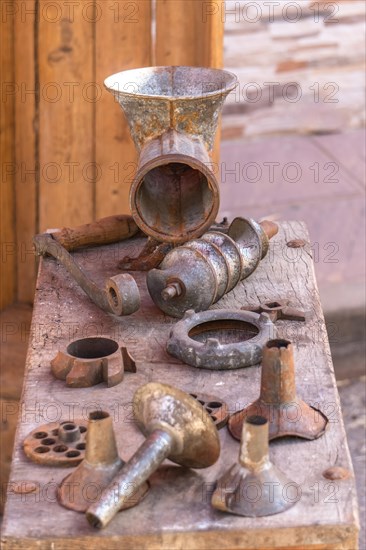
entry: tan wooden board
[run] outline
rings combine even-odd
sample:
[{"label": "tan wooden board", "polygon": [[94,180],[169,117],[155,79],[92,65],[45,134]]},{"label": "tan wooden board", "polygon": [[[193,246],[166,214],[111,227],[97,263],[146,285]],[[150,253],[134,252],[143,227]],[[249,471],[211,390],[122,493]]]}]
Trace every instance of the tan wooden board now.
[{"label": "tan wooden board", "polygon": [[15,231],[14,212],[15,205],[14,186],[15,175],[14,164],[14,151],[13,147],[14,135],[14,112],[15,102],[14,69],[14,51],[13,47],[14,33],[14,27],[12,18],[3,14],[0,23],[0,72],[3,85],[0,109],[0,152],[2,167],[2,173],[0,189],[1,200],[0,205],[0,225],[2,260],[2,275],[0,285],[0,305],[1,309],[12,303],[16,293]]},{"label": "tan wooden board", "polygon": [[[294,342],[298,394],[327,414],[330,422],[327,434],[315,441],[288,439],[270,443],[270,455],[273,461],[301,486],[301,497],[294,507],[281,514],[257,519],[238,517],[211,509],[210,497],[215,481],[237,458],[239,446],[226,429],[219,431],[222,447],[220,458],[214,466],[202,471],[187,470],[167,462],[152,479],[152,490],[139,506],[119,514],[105,530],[99,531],[90,527],[83,515],[62,508],[55,499],[56,485],[70,472],[61,469],[38,466],[27,460],[22,452],[22,441],[29,431],[46,421],[63,420],[84,415],[97,407],[107,410],[113,415],[120,453],[127,460],[144,439],[131,419],[133,393],[140,385],[153,380],[168,383],[187,391],[197,390],[222,396],[233,413],[256,398],[259,390],[260,367],[256,366],[229,372],[202,370],[183,365],[166,354],[165,345],[173,320],[162,314],[154,305],[147,292],[142,272],[136,274],[142,296],[142,308],[132,316],[118,319],[99,310],[52,258],[42,261],[39,274],[20,418],[15,445],[10,485],[26,479],[38,483],[38,493],[27,495],[9,494],[3,525],[4,548],[49,549],[207,549],[325,549],[352,550],[357,548],[358,519],[354,478],[331,483],[321,475],[330,466],[339,465],[353,472],[345,434],[324,321],[315,280],[310,250],[288,248],[285,243],[294,238],[309,238],[303,222],[282,223],[279,234],[272,240],[269,254],[254,274],[218,303],[215,308],[236,308],[278,298],[288,298],[294,306],[302,306],[309,312],[306,324],[283,321],[277,323],[279,335]],[[52,378],[49,361],[68,339],[97,334],[111,336],[126,344],[137,360],[137,374],[127,373],[119,386],[107,389],[101,385],[85,389],[67,389],[63,382]],[[100,283],[108,276],[116,274],[116,263],[126,252],[131,255],[139,250],[142,241],[135,241],[77,253],[77,258]]]},{"label": "tan wooden board", "polygon": [[104,87],[103,82],[109,76],[120,71],[152,65],[151,14],[151,1],[135,2],[124,0],[104,0],[100,5],[100,18],[95,29],[96,82],[101,95],[95,106],[95,157],[98,173],[96,180],[95,203],[95,217],[98,218],[113,214],[129,213],[129,191],[133,176],[136,170],[137,153],[129,131],[128,124],[122,109],[114,98]]},{"label": "tan wooden board", "polygon": [[21,302],[32,302],[34,294],[36,278],[36,261],[33,253],[32,236],[37,232],[38,212],[38,186],[39,182],[36,151],[37,143],[35,130],[39,122],[37,106],[36,75],[36,56],[35,31],[39,15],[35,0],[28,0],[22,4],[14,3],[14,10],[14,62],[15,81],[17,92],[15,96],[15,141],[14,150],[16,170],[15,175],[15,231],[17,254],[16,274],[17,286],[17,300]]},{"label": "tan wooden board", "polygon": [[94,81],[93,5],[76,2],[71,16],[65,16],[65,5],[61,0],[57,0],[46,8],[40,4],[41,12],[39,16],[37,42],[39,80],[41,84],[39,98],[39,194],[39,216],[38,231],[43,231],[52,226],[77,225],[90,221],[93,217],[94,171],[94,160],[92,142],[94,131],[93,119],[95,90]]},{"label": "tan wooden board", "polygon": [[[0,511],[2,515],[12,458],[12,453],[17,422],[18,403],[21,395],[26,354],[32,314],[32,310],[29,305],[21,304],[15,304],[0,312],[0,328],[2,336],[2,341],[0,349],[0,404],[2,413],[8,411],[0,425],[0,488],[1,494],[0,499]],[[14,414],[10,415],[11,410]]]}]

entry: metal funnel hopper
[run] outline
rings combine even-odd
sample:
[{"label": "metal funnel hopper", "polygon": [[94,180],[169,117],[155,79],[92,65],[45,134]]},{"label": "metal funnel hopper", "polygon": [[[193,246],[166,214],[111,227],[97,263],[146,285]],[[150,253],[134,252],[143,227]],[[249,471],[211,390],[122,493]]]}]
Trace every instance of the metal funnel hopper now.
[{"label": "metal funnel hopper", "polygon": [[243,516],[254,517],[268,516],[282,512],[293,506],[299,498],[298,485],[270,461],[269,456],[268,433],[268,422],[266,418],[259,416],[246,417],[243,425],[239,458],[239,463],[234,465],[218,480],[217,485],[212,497],[212,506],[220,510]]},{"label": "metal funnel hopper", "polygon": [[295,381],[295,371],[293,347],[290,341],[282,339],[274,339],[267,342],[263,349],[260,397],[245,408],[233,414],[229,419],[228,428],[233,437],[240,440],[243,423],[248,416],[261,415],[269,421],[269,439],[271,440],[282,437],[291,436],[312,440],[318,438],[325,433],[328,423],[327,417],[319,410],[309,405],[297,395]]},{"label": "metal funnel hopper", "polygon": [[222,70],[192,67],[168,66],[145,68],[125,71],[109,76],[105,81],[105,86],[115,97],[124,111],[139,155],[137,171],[130,190],[130,207],[135,221],[145,233],[159,241],[180,243],[201,235],[214,222],[219,206],[219,189],[210,158],[221,108],[228,93],[236,86],[237,80],[234,74]]}]

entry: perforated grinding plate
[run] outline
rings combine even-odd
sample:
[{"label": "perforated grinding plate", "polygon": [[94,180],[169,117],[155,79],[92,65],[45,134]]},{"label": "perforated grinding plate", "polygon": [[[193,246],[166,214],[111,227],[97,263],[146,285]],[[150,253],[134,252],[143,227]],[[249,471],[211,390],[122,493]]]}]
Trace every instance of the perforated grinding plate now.
[{"label": "perforated grinding plate", "polygon": [[227,404],[223,402],[221,398],[212,395],[197,393],[190,393],[190,395],[196,399],[203,407],[209,415],[218,429],[220,429],[226,425],[228,421],[230,415],[228,409]]},{"label": "perforated grinding plate", "polygon": [[78,465],[84,459],[86,443],[87,422],[76,418],[74,422],[66,421],[59,423],[49,423],[38,427],[28,434],[23,443],[23,448],[26,456],[36,463],[44,465],[62,467],[70,467]]}]

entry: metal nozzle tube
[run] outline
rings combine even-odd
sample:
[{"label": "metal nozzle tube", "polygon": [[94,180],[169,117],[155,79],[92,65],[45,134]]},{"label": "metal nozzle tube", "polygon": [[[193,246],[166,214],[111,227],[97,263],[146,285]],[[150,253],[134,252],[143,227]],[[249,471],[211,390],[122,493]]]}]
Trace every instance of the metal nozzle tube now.
[{"label": "metal nozzle tube", "polygon": [[[269,430],[268,421],[264,416],[253,415],[247,417],[244,421],[241,440],[239,462],[241,467],[234,466],[219,479],[214,493],[212,497],[212,505],[219,510],[247,517],[257,517],[266,516],[283,512],[295,504],[296,500],[289,500],[286,496],[286,488],[289,484],[298,486],[270,461],[268,452],[269,448],[268,440]],[[256,486],[256,499],[252,498],[252,486]]]},{"label": "metal nozzle tube", "polygon": [[269,441],[268,437],[269,431],[267,419],[261,416],[251,416],[246,418],[243,424],[239,461],[242,466],[253,472],[261,470],[265,464],[267,464],[269,460]]},{"label": "metal nozzle tube", "polygon": [[86,512],[86,516],[90,524],[98,528],[103,528],[109,523],[121,508],[122,506],[131,496],[149,477],[169,455],[174,447],[174,439],[169,433],[162,430],[155,430],[145,441],[129,461],[122,469],[107,488],[103,492],[99,501],[90,506]]},{"label": "metal nozzle tube", "polygon": [[269,440],[286,436],[295,436],[310,440],[319,438],[325,431],[328,423],[328,419],[323,412],[309,405],[297,396],[295,382],[295,372],[292,342],[282,339],[268,340],[263,350],[261,381],[261,388],[259,398],[243,409],[235,413],[230,417],[228,425],[230,433],[238,440],[242,437],[242,427],[244,419],[259,413],[268,420]]},{"label": "metal nozzle tube", "polygon": [[86,436],[86,447],[85,460],[90,464],[96,465],[103,464],[110,464],[117,460],[118,460],[118,452],[115,439],[112,419],[108,413],[103,411],[94,411],[89,414],[88,430]]},{"label": "metal nozzle tube", "polygon": [[296,398],[295,373],[293,351],[292,343],[287,340],[278,339],[268,341],[263,350],[260,399],[266,403],[275,405],[294,402]]}]

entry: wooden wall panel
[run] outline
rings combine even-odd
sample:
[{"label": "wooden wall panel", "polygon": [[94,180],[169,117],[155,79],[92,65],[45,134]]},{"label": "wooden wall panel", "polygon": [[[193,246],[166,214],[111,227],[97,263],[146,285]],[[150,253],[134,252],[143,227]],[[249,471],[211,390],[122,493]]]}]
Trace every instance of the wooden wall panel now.
[{"label": "wooden wall panel", "polygon": [[85,223],[93,219],[94,175],[94,99],[95,95],[94,74],[94,29],[96,16],[91,2],[64,2],[60,0],[39,5],[40,12],[38,34],[38,57],[40,86],[39,109],[39,151],[40,171],[39,194],[39,230],[43,231],[48,228]]},{"label": "wooden wall panel", "polygon": [[15,105],[15,162],[16,166],[15,183],[17,257],[17,299],[21,302],[32,302],[35,288],[36,262],[32,246],[32,237],[37,232],[38,200],[37,194],[38,176],[36,153],[36,133],[37,119],[36,115],[37,93],[35,80],[36,56],[34,37],[36,28],[35,23],[37,5],[35,0],[25,0],[15,12],[14,28],[15,78],[15,83],[17,91]]},{"label": "wooden wall panel", "polygon": [[[156,0],[156,65],[184,65],[203,66],[215,68],[221,68],[223,63],[224,1],[207,2],[207,0]],[[219,163],[220,131],[219,127],[216,137],[212,156],[215,163]]]},{"label": "wooden wall panel", "polygon": [[223,60],[223,30],[222,9],[224,2],[220,0],[213,2],[207,2],[207,0],[156,0],[156,65],[188,65],[221,68]]},{"label": "wooden wall panel", "polygon": [[113,97],[103,86],[104,79],[111,74],[124,70],[151,65],[151,0],[146,0],[135,2],[120,0],[104,0],[101,4],[100,18],[96,26],[96,82],[102,93],[101,99],[96,104],[96,160],[98,168],[98,180],[96,184],[96,218],[112,214],[129,213],[129,205],[128,198],[131,179],[135,171],[136,153],[123,112]]},{"label": "wooden wall panel", "polygon": [[[15,99],[14,76],[14,49],[13,45],[14,19],[12,15],[4,10],[1,15],[0,24],[1,80],[2,87],[1,92],[0,148],[1,160],[1,195],[0,199],[1,207],[1,279],[0,307],[3,308],[14,300],[16,289],[15,283],[16,279],[16,251],[14,205],[14,174],[15,170],[14,147],[14,107]],[[13,8],[12,4],[8,2],[9,9]]]},{"label": "wooden wall panel", "polygon": [[34,234],[53,227],[77,225],[105,215],[128,212],[128,193],[135,166],[136,154],[122,110],[103,86],[104,79],[112,73],[132,68],[157,64],[182,64],[220,67],[222,63],[222,24],[220,16],[220,2],[214,2],[214,13],[203,11],[208,3],[201,0],[157,0],[155,46],[153,42],[152,0],[97,0],[70,2],[62,0],[9,0],[1,3],[1,63],[2,67],[1,136],[2,169],[1,196],[2,263],[1,308],[15,300],[32,302],[36,272],[31,240]]},{"label": "wooden wall panel", "polygon": [[215,0],[215,2],[209,2],[200,0],[200,8],[196,12],[196,31],[199,38],[198,50],[200,51],[200,60],[203,66],[218,68],[223,68],[223,48],[224,30],[225,4],[225,0]]}]

